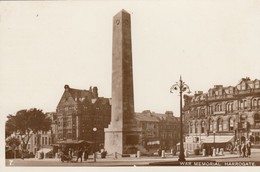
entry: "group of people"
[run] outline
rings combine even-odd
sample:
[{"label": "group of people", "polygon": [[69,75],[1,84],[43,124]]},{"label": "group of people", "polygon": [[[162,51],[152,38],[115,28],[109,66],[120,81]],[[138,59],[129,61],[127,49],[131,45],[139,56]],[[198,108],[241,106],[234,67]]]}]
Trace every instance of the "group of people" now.
[{"label": "group of people", "polygon": [[236,144],[234,149],[237,151],[238,157],[249,157],[250,159],[251,153],[251,144],[250,140],[247,139],[246,141],[241,141],[241,143],[239,139],[238,141],[237,139]]},{"label": "group of people", "polygon": [[[73,148],[69,148],[68,151],[64,148],[63,147],[62,152],[63,156],[65,156],[67,160],[71,162],[74,156],[76,155],[77,159],[76,160],[77,163],[80,160],[81,163],[83,161],[83,157],[85,162],[86,161],[87,161],[90,151],[89,148],[85,147],[84,148],[80,147],[76,150],[71,149]],[[63,158],[65,157],[60,157]],[[83,156],[84,154],[84,157]]]},{"label": "group of people", "polygon": [[206,144],[208,145],[204,145],[202,146],[202,150],[205,149],[205,156],[213,156],[213,151],[214,147],[213,146]]}]

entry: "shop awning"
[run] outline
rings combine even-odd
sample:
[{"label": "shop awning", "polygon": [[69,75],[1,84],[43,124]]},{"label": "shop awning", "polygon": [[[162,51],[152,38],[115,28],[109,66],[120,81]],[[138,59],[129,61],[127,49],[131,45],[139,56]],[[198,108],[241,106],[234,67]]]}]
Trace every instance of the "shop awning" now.
[{"label": "shop awning", "polygon": [[88,144],[95,143],[91,141],[79,140],[67,140],[65,141],[58,141],[57,144],[77,144],[86,143],[90,143]]},{"label": "shop awning", "polygon": [[39,150],[36,152],[41,153],[41,152],[46,153],[51,152],[53,150],[50,148],[43,148]]},{"label": "shop awning", "polygon": [[217,143],[221,143],[234,142],[234,136],[225,136],[221,135],[223,136],[215,136],[215,139],[214,136],[209,136],[202,140],[202,143],[215,143],[213,142]]},{"label": "shop awning", "polygon": [[147,145],[153,145],[160,144],[160,141],[158,140],[154,141],[149,141],[148,140]]}]

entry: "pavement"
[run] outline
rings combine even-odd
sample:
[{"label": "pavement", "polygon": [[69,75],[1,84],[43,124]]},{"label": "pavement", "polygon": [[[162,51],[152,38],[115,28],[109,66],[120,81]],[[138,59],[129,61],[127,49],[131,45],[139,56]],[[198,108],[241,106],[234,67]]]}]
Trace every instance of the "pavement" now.
[{"label": "pavement", "polygon": [[[41,159],[33,158],[21,160],[21,159],[10,160],[6,160],[6,166],[13,166],[11,165],[18,166],[134,166],[161,165],[168,165],[176,165],[179,159],[178,155],[173,157],[170,153],[166,154],[167,155],[163,158],[158,156],[152,156],[150,157],[146,156],[142,156],[139,158],[132,156],[134,157],[126,157],[114,158],[114,157],[110,155],[103,159],[99,157],[97,158],[95,163],[92,155],[90,155],[88,160],[81,163],[80,162],[76,163],[62,163],[59,159],[51,158]],[[237,155],[238,154],[231,154],[228,152],[224,152],[224,155],[220,156],[221,155],[213,156],[207,156],[205,157],[201,155],[191,155],[187,157],[185,157],[186,161],[213,161],[211,162],[220,161],[226,161],[233,160],[238,161],[240,160]],[[260,149],[252,149],[252,155],[259,157],[260,157]],[[241,159],[243,160],[250,161],[250,159]],[[251,160],[253,161],[253,157]]]}]

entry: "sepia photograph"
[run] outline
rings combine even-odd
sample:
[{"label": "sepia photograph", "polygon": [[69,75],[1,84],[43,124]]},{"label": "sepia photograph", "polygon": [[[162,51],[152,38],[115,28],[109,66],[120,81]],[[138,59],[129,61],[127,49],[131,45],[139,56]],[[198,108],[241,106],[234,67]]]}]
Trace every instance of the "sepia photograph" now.
[{"label": "sepia photograph", "polygon": [[245,1],[241,0],[208,0],[177,0],[173,1],[145,0],[122,1],[112,0],[84,1],[0,1],[0,79],[1,145],[1,170],[6,171],[25,171],[32,167],[39,171],[46,171],[45,167],[59,171],[78,170],[108,171],[125,170],[159,171],[162,166],[165,171],[180,170],[215,170],[227,167],[240,171],[248,167],[253,171],[260,166],[260,24],[260,1],[254,0]]}]

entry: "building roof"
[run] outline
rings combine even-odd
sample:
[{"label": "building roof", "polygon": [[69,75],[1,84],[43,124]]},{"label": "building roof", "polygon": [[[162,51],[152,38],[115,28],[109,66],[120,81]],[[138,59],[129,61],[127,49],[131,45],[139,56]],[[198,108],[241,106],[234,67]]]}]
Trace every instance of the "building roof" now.
[{"label": "building roof", "polygon": [[144,111],[140,113],[135,113],[135,116],[136,120],[141,121],[158,122],[163,121],[161,120],[170,121],[178,121],[178,117],[174,117],[173,114],[168,111],[166,111],[166,114],[164,114],[152,112],[148,110],[147,110],[145,111]]},{"label": "building roof", "polygon": [[79,98],[83,99],[81,98],[85,98],[87,97],[89,99],[93,98],[92,92],[91,92],[88,90],[84,90],[69,88],[68,90],[73,98],[76,99],[74,98]]},{"label": "building roof", "polygon": [[135,113],[134,116],[137,121],[142,121],[155,122],[159,122],[159,119],[155,116],[151,115],[153,114],[145,113]]}]

